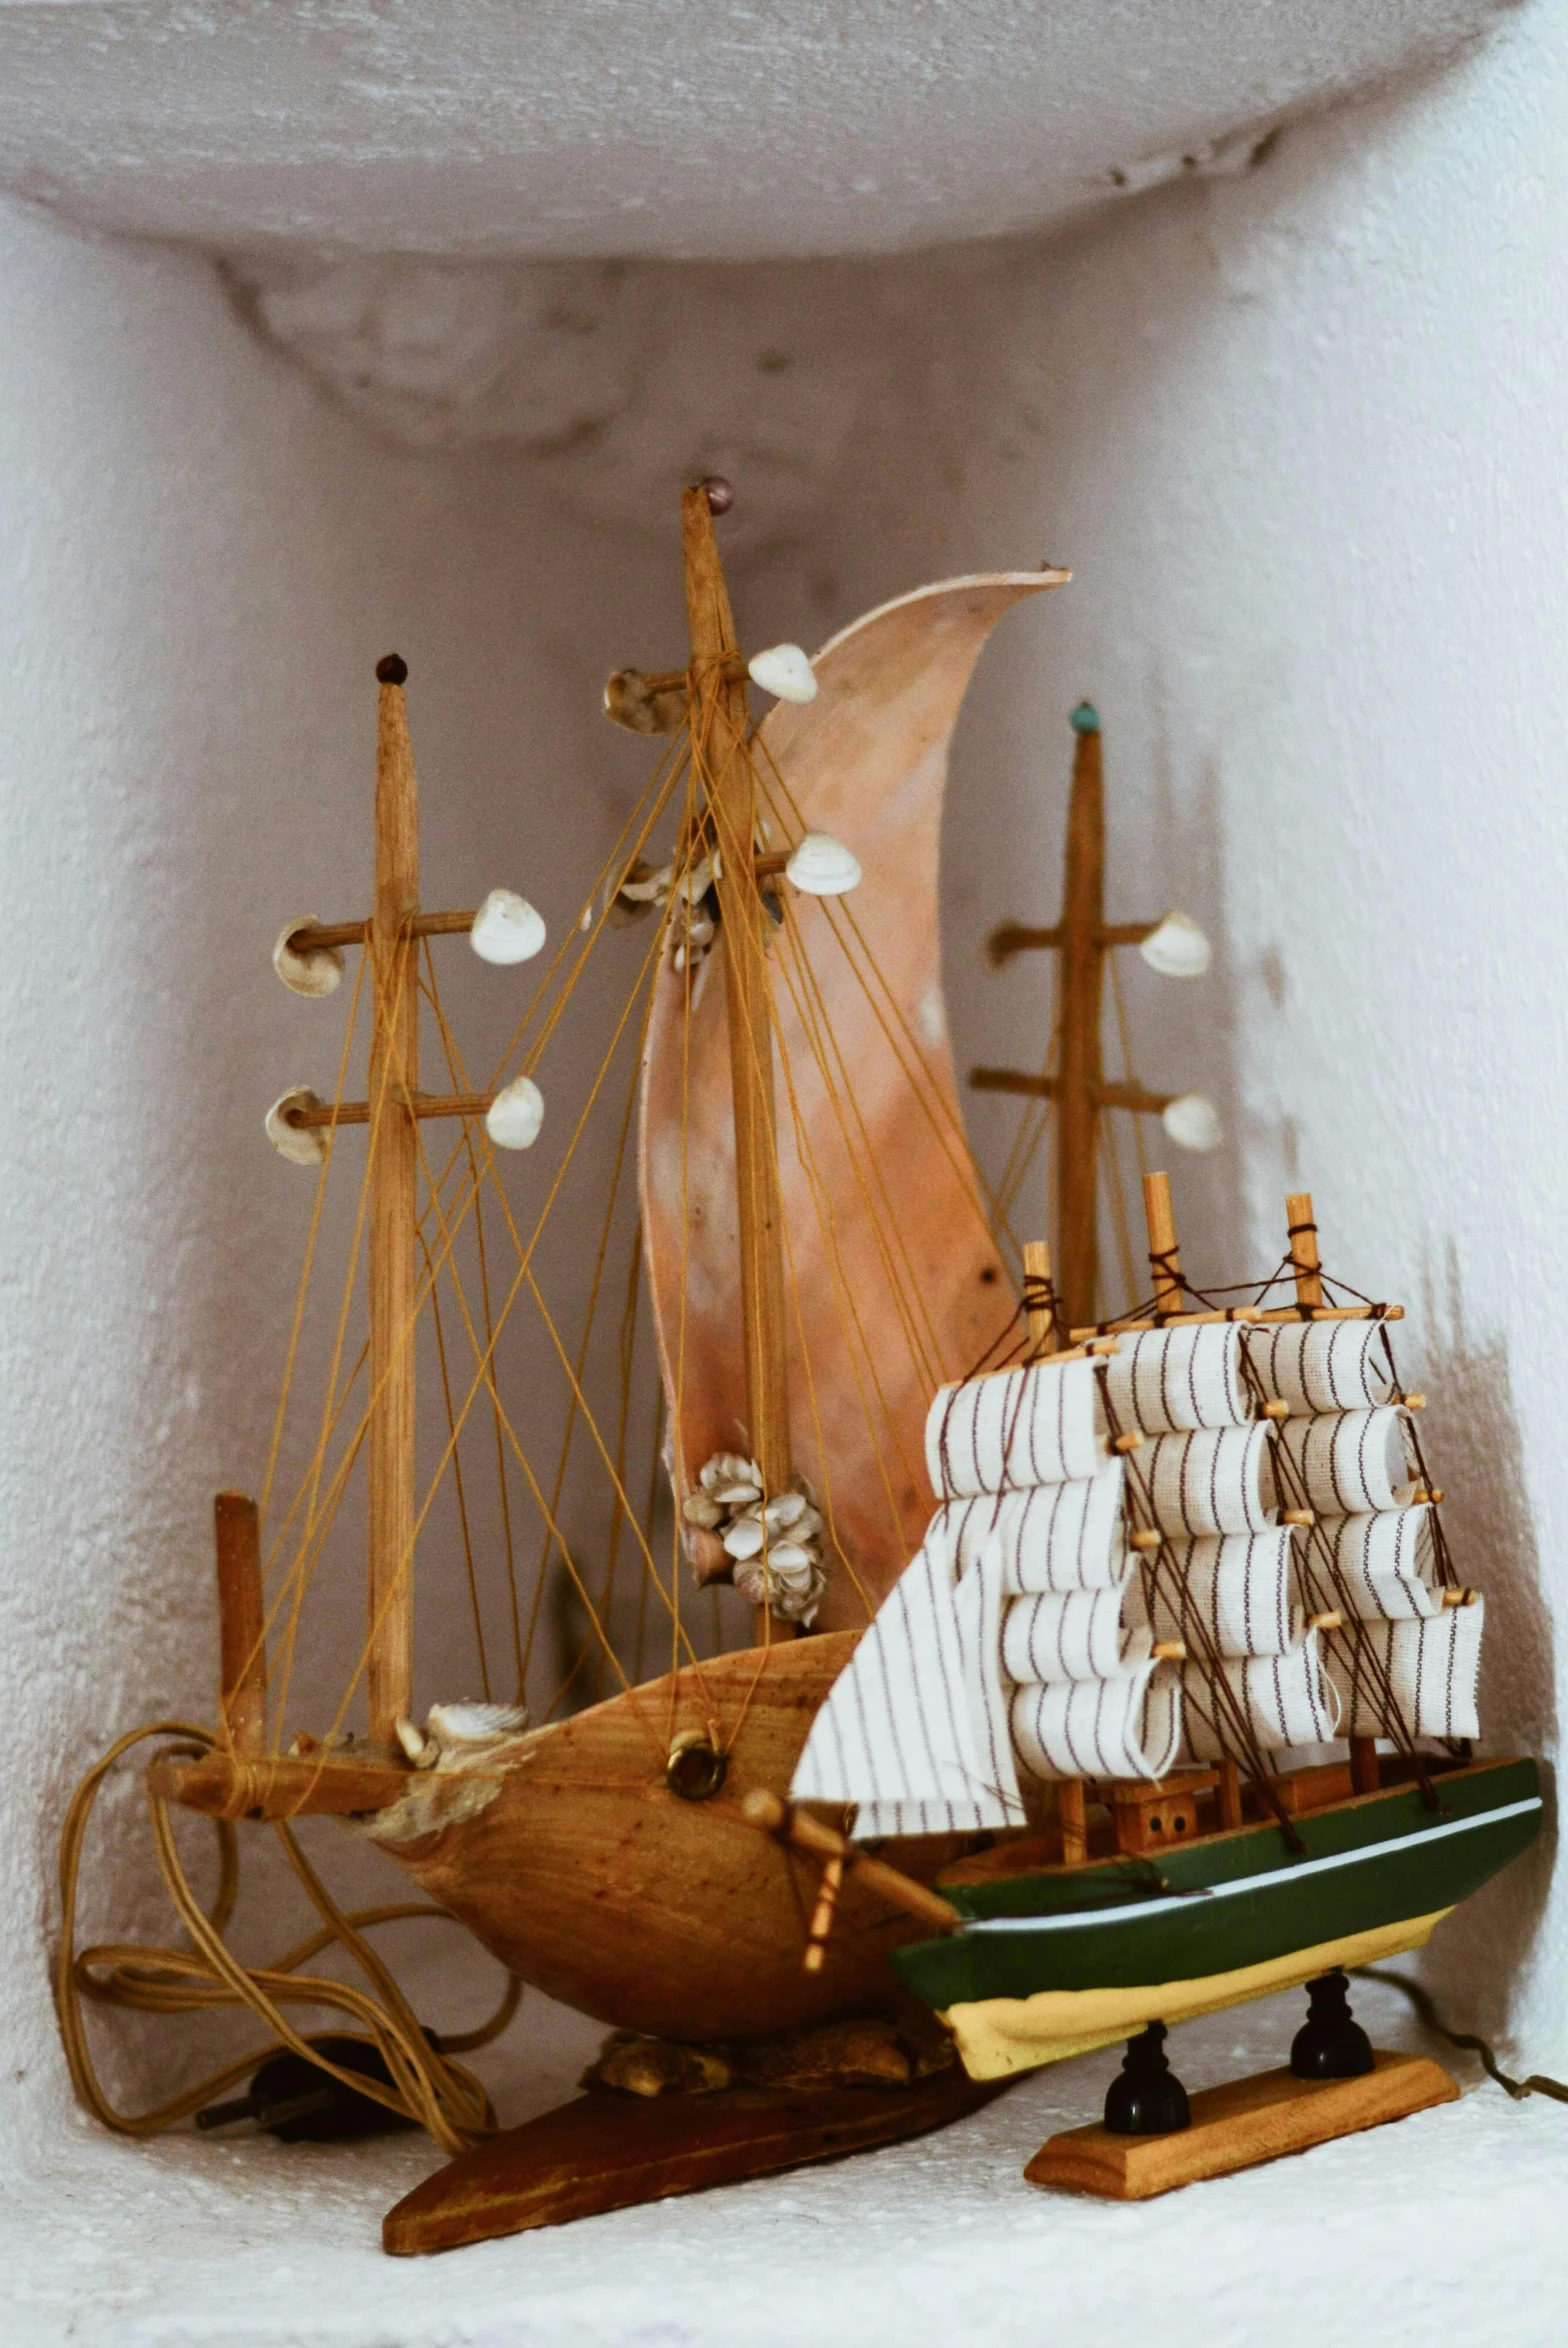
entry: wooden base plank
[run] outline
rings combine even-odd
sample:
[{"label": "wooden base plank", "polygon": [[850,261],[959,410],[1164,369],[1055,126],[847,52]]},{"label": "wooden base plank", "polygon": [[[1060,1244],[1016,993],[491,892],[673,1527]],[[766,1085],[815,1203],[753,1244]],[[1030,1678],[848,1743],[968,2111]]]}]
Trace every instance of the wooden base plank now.
[{"label": "wooden base plank", "polygon": [[911,2138],[979,2110],[1005,2083],[973,2082],[957,2066],[904,2087],[835,2089],[817,2092],[746,2088],[644,2099],[597,2090],[451,2160],[398,2203],[383,2221],[383,2247],[394,2256],[433,2252],[759,2176]]},{"label": "wooden base plank", "polygon": [[1176,2134],[1152,2137],[1120,2137],[1095,2124],[1051,2137],[1023,2172],[1029,2183],[1121,2200],[1143,2200],[1194,2182],[1240,2170],[1457,2099],[1460,2091],[1450,2076],[1428,2058],[1378,2051],[1374,2071],[1359,2078],[1325,2082],[1301,2080],[1284,2068],[1196,2093],[1191,2098],[1192,2126]]}]

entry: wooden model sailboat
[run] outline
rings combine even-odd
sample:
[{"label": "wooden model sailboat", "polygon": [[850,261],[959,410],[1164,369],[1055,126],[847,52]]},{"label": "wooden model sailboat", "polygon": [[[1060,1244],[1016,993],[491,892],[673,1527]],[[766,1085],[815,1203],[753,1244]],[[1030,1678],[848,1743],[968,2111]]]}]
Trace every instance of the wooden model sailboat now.
[{"label": "wooden model sailboat", "polygon": [[[400,660],[381,663],[374,910],[368,923],[294,924],[279,943],[279,971],[306,992],[327,991],[346,946],[362,945],[373,1018],[365,1101],[286,1093],[268,1123],[284,1153],[312,1162],[342,1153],[350,1126],[367,1126],[368,1328],[359,1403],[336,1359],[318,1447],[276,1535],[265,1590],[254,1509],[228,1503],[219,1555],[225,1674],[222,1723],[207,1755],[154,1763],[154,1794],[225,1820],[347,1817],[519,1977],[616,2026],[680,2039],[755,2036],[888,2003],[887,1951],[919,1927],[859,1882],[824,1963],[805,1971],[799,1864],[745,1825],[747,1794],[786,1786],[818,1708],[921,1535],[920,1431],[933,1386],[983,1355],[1012,1315],[956,1108],[937,973],[936,858],[947,741],[975,659],[999,616],[1067,575],[1050,571],[963,579],[901,598],[837,637],[814,662],[784,646],[748,665],[781,699],[755,735],[712,524],[729,492],[706,484],[683,496],[690,665],[669,677],[620,672],[606,692],[612,716],[675,741],[584,915],[582,945],[560,950],[511,1069],[476,1091],[457,1061],[426,940],[471,929],[480,953],[515,961],[543,939],[532,908],[501,891],[478,914],[428,914],[419,907],[417,802]],[[589,1404],[580,1362],[545,1317],[581,1425],[687,1661],[579,1714],[528,1728],[518,1703],[439,1703],[416,1721],[413,1566],[431,1495],[416,1476],[415,1333],[497,1179],[497,1150],[536,1145],[549,1078],[541,1063],[580,963],[617,924],[652,905],[653,932],[631,931],[631,991],[616,1034],[641,1045],[641,1236],[666,1398],[666,1455],[698,1579],[734,1576],[756,1605],[753,1648],[697,1661],[681,1618],[677,1559],[662,1570],[627,1494],[624,1452]],[[299,1607],[360,1448],[368,1454],[367,1736],[334,1722],[291,1738],[267,1681],[267,1649],[297,1642]],[[474,1364],[452,1399],[446,1470],[472,1409],[494,1415],[497,1447],[545,1521],[548,1545],[586,1588],[560,1518],[561,1476],[536,1467],[494,1370],[501,1322],[518,1294],[539,1296],[532,1232],[502,1204],[518,1265],[502,1305],[458,1293]],[[451,1090],[421,1090],[421,997],[435,1009]],[[581,1119],[567,1141],[543,1210],[570,1178]],[[917,1877],[962,1847],[949,1841],[908,1856]],[[660,821],[676,828],[662,865],[650,862]],[[444,1160],[431,1147],[442,1121],[460,1137]]]},{"label": "wooden model sailboat", "polygon": [[[1338,1986],[1341,1969],[1422,1945],[1445,1915],[1531,1842],[1542,1810],[1534,1762],[1473,1756],[1483,1600],[1455,1576],[1415,1418],[1424,1401],[1401,1386],[1388,1330],[1399,1308],[1327,1299],[1309,1196],[1289,1199],[1287,1255],[1240,1307],[1194,1292],[1183,1280],[1164,1176],[1146,1182],[1153,1300],[1140,1314],[1064,1334],[1043,1283],[1022,1361],[939,1392],[927,1423],[927,1457],[938,1506],[919,1554],[882,1608],[816,1720],[792,1785],[796,1799],[855,1806],[854,1836],[1043,1827],[951,1867],[939,1880],[954,1908],[945,1936],[893,1952],[895,1970],[948,2020],[972,2075],[991,2078],[1127,2038],[1297,1983]],[[1371,2072],[1372,2053],[1353,2031],[1348,2070]],[[1348,1737],[1348,1759],[1305,1756]],[[1269,1302],[1285,1278],[1293,1301]]]}]

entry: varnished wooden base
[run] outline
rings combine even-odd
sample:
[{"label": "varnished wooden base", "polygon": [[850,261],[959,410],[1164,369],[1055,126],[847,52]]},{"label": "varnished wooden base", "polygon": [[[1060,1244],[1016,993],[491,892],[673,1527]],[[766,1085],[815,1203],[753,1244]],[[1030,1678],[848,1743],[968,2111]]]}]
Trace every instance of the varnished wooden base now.
[{"label": "varnished wooden base", "polygon": [[836,2089],[818,2092],[748,2089],[646,2099],[596,2091],[463,2154],[418,2186],[387,2214],[382,2245],[395,2256],[433,2252],[763,2175],[911,2138],[980,2109],[1005,2083],[974,2083],[956,2065],[905,2087]]},{"label": "varnished wooden base", "polygon": [[1448,2074],[1427,2058],[1379,2051],[1374,2072],[1358,2078],[1325,2082],[1301,2080],[1284,2068],[1196,2093],[1191,2098],[1192,2126],[1176,2134],[1146,2137],[1117,2136],[1097,2123],[1050,2138],[1023,2172],[1029,2183],[1123,2200],[1144,2200],[1196,2181],[1220,2176],[1458,2099],[1459,2089]]}]

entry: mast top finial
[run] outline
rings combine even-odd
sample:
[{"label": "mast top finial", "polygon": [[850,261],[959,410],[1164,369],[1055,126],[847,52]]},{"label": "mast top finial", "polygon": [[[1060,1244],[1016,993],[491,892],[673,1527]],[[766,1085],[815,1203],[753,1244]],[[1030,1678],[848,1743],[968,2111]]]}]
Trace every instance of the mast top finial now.
[{"label": "mast top finial", "polygon": [[377,661],[375,673],[378,681],[383,684],[402,685],[406,681],[408,674],[407,664],[398,654],[392,653]]},{"label": "mast top finial", "polygon": [[1101,730],[1099,713],[1093,704],[1084,699],[1070,712],[1070,723],[1074,731],[1081,735],[1096,734]]},{"label": "mast top finial", "polygon": [[733,504],[735,494],[733,486],[726,478],[717,475],[707,477],[698,485],[705,491],[710,514],[717,518],[727,512]]}]

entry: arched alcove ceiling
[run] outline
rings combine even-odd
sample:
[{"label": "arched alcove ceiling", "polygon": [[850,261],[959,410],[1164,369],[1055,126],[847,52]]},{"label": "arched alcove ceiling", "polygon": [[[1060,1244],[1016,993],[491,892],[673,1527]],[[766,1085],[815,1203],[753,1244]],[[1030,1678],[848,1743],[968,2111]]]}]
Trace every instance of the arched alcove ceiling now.
[{"label": "arched alcove ceiling", "polygon": [[[746,463],[752,542],[792,533],[891,348],[911,294],[873,258],[1047,231],[1074,214],[1189,172],[1238,169],[1292,116],[1447,56],[1498,17],[1501,0],[813,0],[223,0],[0,0],[0,183],[94,228],[192,241],[224,255],[256,322],[362,413],[414,444],[512,440],[554,459],[564,481],[623,520],[664,508],[668,479],[696,463]],[[827,272],[767,265],[834,260]],[[593,478],[572,454],[593,449]]]}]

